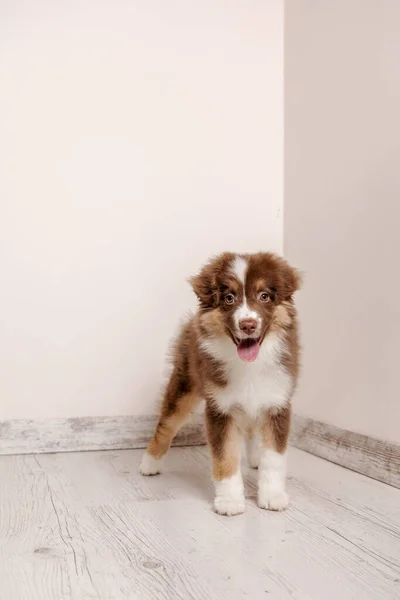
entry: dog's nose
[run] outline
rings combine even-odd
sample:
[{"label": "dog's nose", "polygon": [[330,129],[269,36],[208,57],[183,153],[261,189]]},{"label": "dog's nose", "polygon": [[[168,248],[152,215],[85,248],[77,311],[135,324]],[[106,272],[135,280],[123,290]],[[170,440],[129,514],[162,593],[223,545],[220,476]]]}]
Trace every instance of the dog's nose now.
[{"label": "dog's nose", "polygon": [[248,336],[254,333],[257,328],[257,321],[254,319],[249,318],[247,319],[241,320],[239,323],[239,327],[241,331],[245,332]]}]

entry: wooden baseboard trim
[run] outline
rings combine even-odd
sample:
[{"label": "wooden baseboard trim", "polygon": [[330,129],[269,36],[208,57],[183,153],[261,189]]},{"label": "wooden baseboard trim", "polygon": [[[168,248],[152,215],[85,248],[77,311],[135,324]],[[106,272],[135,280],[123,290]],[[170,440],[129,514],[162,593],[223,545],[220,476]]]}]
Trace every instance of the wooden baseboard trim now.
[{"label": "wooden baseboard trim", "polygon": [[[115,417],[98,417],[16,420],[0,421],[0,455],[65,452],[99,450],[145,448],[149,442],[154,432],[157,420],[157,416],[119,416]],[[194,415],[187,425],[180,431],[174,441],[174,445],[181,446],[201,445],[205,443],[204,422],[202,415]]]},{"label": "wooden baseboard trim", "polygon": [[393,444],[379,439],[342,429],[335,426],[297,415],[295,415],[292,422],[291,444],[300,449],[357,472],[395,487],[400,488],[400,445]]},{"label": "wooden baseboard trim", "polygon": [[[12,420],[0,421],[0,455],[123,449],[145,448],[153,435],[157,420],[156,416],[138,416],[92,417],[57,419]],[[400,488],[400,446],[294,414],[290,441],[293,446],[337,464],[398,488]],[[174,445],[179,446],[201,445],[206,443],[203,415],[193,415],[192,419],[179,433],[174,441]]]}]

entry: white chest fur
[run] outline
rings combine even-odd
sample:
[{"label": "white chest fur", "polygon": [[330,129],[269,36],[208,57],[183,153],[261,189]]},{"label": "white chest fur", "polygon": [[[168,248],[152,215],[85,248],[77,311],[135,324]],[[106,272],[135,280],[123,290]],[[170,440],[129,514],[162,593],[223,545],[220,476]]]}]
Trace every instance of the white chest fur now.
[{"label": "white chest fur", "polygon": [[261,409],[284,406],[289,401],[294,381],[281,362],[281,358],[286,349],[283,340],[275,333],[270,333],[263,341],[257,359],[251,363],[247,363],[240,360],[237,354],[236,348],[229,338],[211,338],[202,342],[203,349],[209,354],[225,364],[228,385],[218,391],[216,400],[222,412],[228,412],[235,407],[240,407],[250,418],[256,418]]}]

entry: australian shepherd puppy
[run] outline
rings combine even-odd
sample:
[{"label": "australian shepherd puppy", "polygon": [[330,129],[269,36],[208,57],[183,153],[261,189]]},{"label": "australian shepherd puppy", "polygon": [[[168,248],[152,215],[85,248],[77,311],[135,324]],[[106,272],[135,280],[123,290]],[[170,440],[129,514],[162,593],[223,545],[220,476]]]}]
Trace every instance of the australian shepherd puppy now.
[{"label": "australian shepherd puppy", "polygon": [[271,253],[245,254],[224,253],[211,261],[190,281],[199,301],[199,310],[183,328],[174,348],[173,371],[164,394],[160,416],[154,436],[142,460],[140,470],[143,475],[154,475],[160,472],[162,461],[174,437],[191,412],[202,399],[206,404],[205,415],[208,438],[212,457],[212,468],[215,487],[214,508],[218,514],[235,515],[243,512],[245,507],[244,487],[240,467],[241,449],[245,438],[249,465],[259,470],[258,483],[258,506],[264,509],[281,510],[288,506],[288,497],[285,490],[286,452],[290,424],[291,401],[299,371],[299,352],[297,318],[293,297],[300,284],[299,274],[283,259]]}]

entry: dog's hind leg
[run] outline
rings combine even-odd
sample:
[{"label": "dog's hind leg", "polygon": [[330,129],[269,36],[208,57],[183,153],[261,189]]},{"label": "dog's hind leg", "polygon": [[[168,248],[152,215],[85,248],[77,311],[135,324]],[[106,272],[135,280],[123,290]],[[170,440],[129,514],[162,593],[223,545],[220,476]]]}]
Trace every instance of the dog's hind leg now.
[{"label": "dog's hind leg", "polygon": [[142,459],[140,467],[140,471],[142,475],[154,475],[161,472],[162,460],[169,448],[173,439],[189,416],[194,408],[198,405],[201,399],[194,388],[192,390],[187,378],[183,375],[177,369],[172,374],[164,394],[159,420],[156,429],[155,433]]}]

